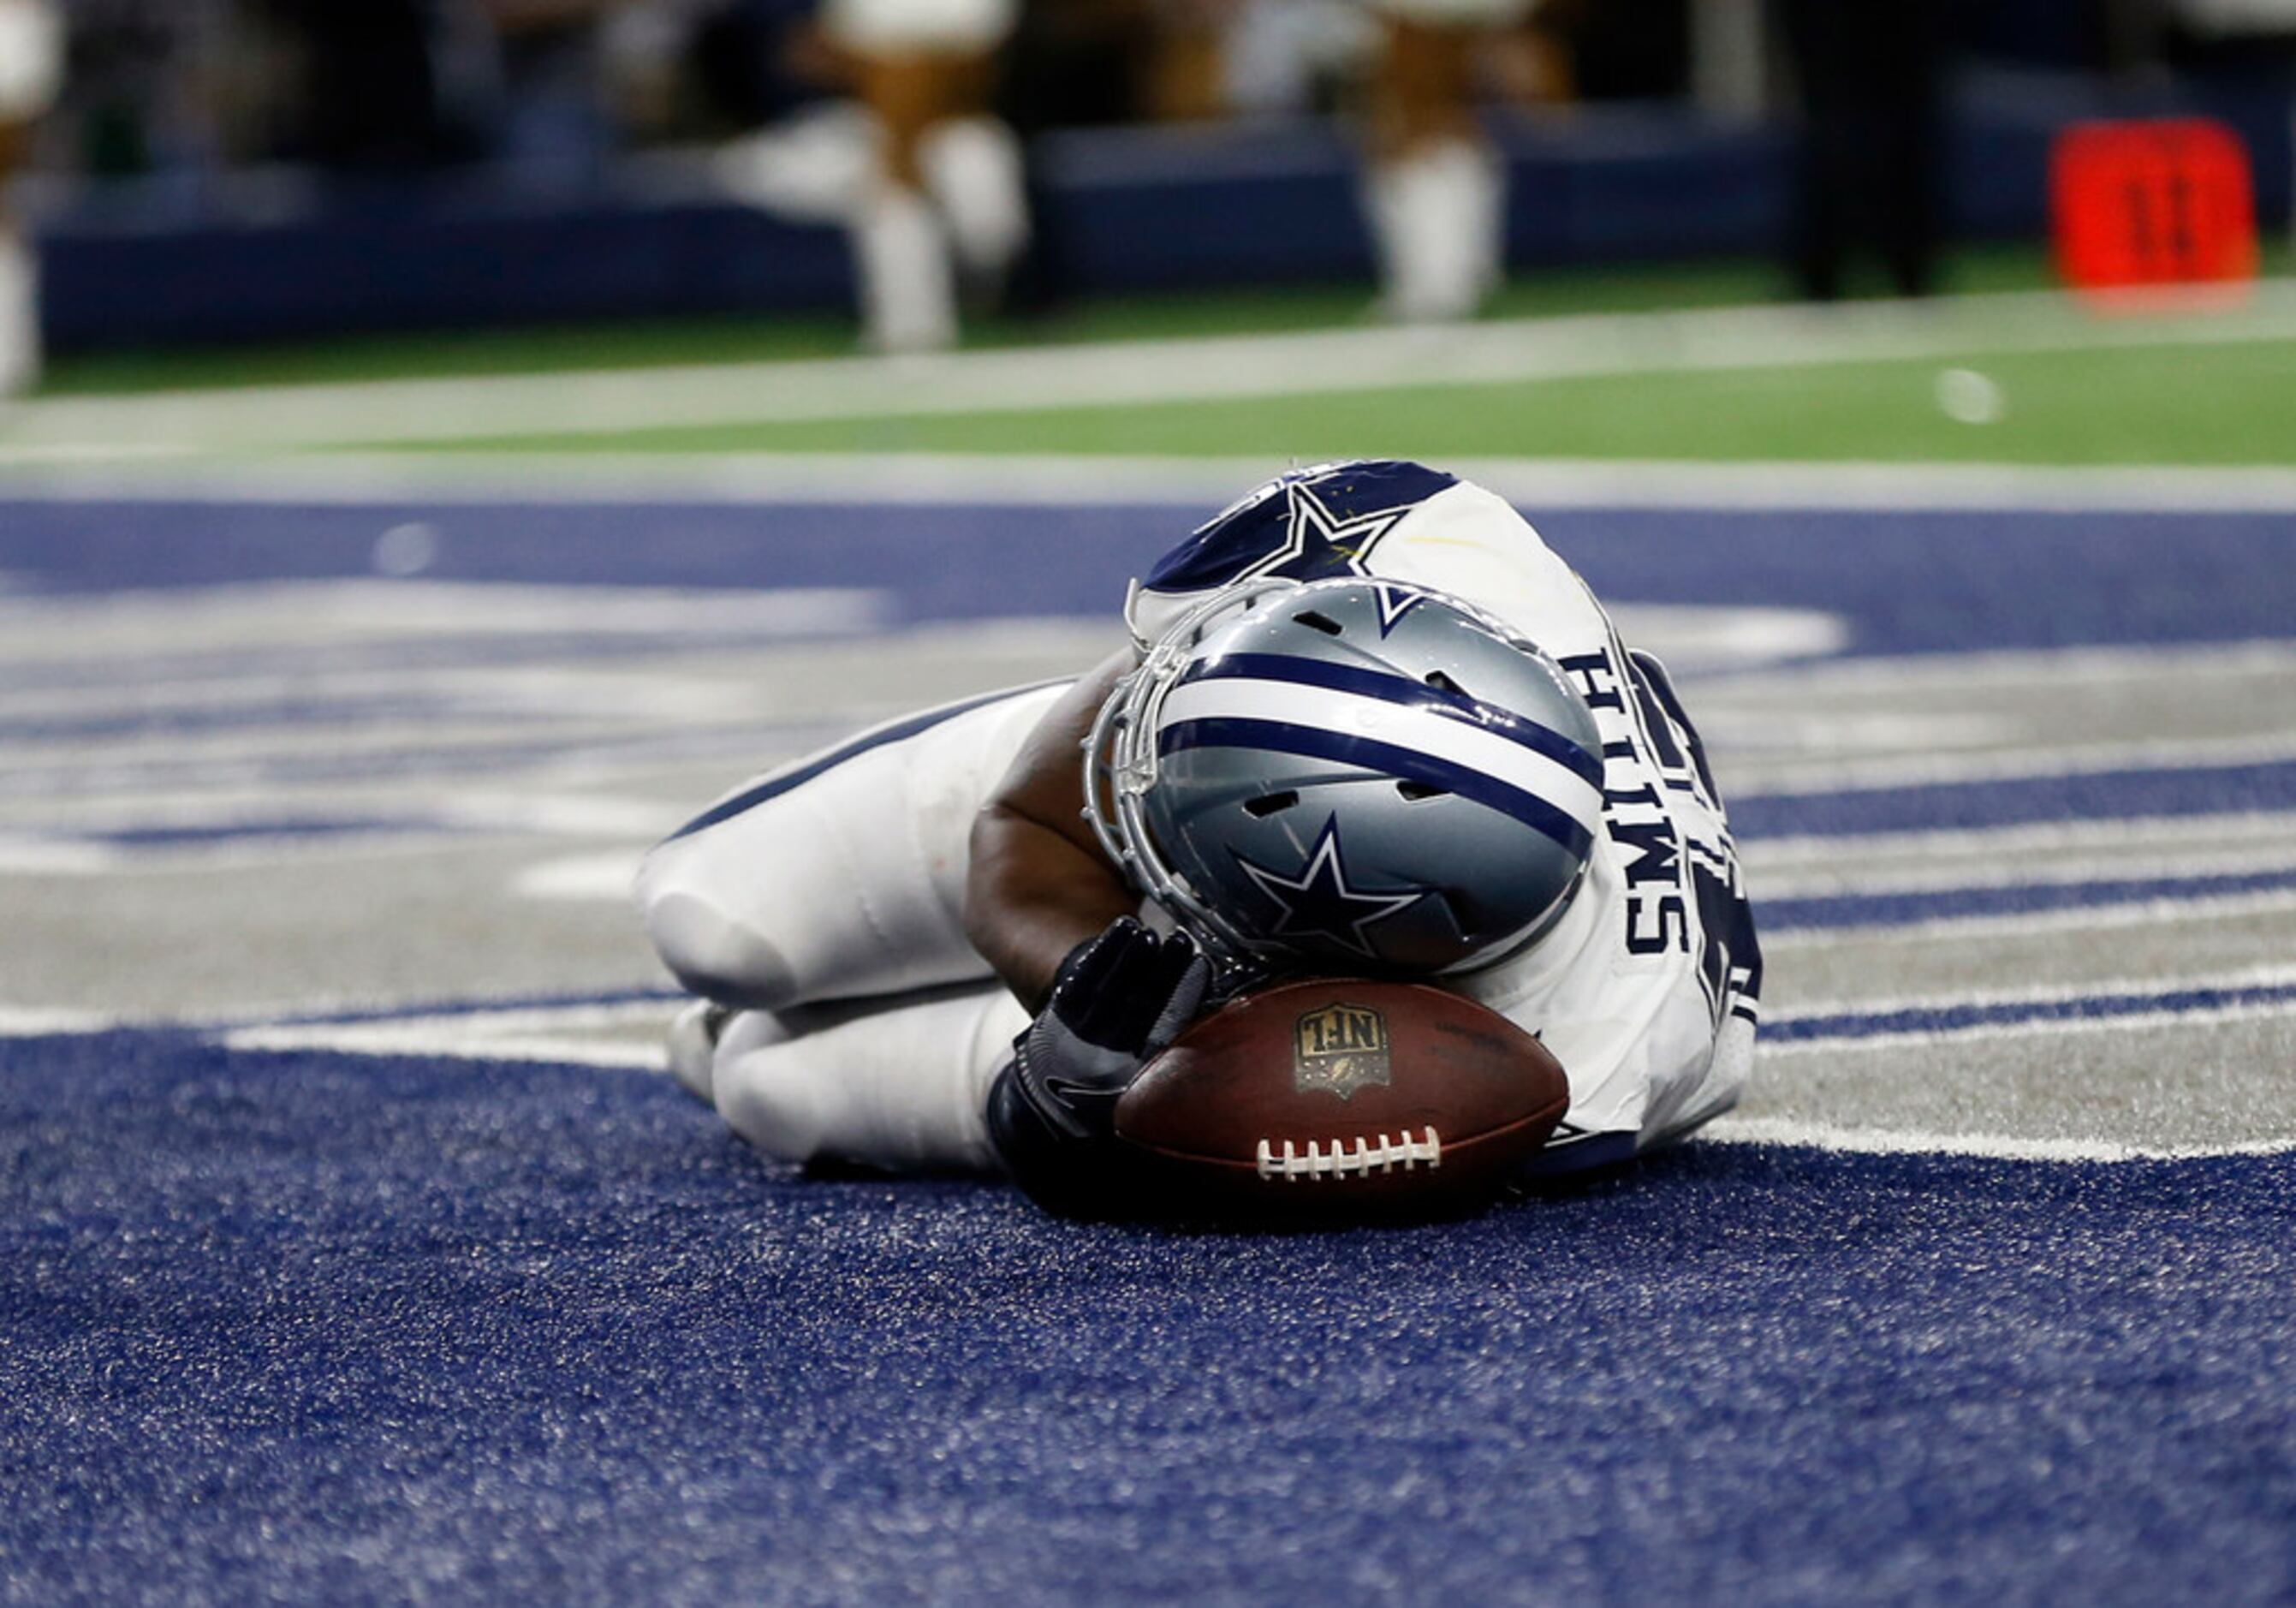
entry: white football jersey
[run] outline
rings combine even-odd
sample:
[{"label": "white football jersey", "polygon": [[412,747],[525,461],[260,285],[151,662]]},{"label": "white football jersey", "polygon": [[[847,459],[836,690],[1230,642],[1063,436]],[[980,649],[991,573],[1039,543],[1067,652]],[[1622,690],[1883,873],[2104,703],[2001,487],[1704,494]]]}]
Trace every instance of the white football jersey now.
[{"label": "white football jersey", "polygon": [[1750,1069],[1761,964],[1734,846],[1699,742],[1657,660],[1628,651],[1586,585],[1509,504],[1486,489],[1412,463],[1376,461],[1320,465],[1283,475],[1217,516],[1162,560],[1128,600],[1128,623],[1144,647],[1195,603],[1237,583],[1274,576],[1308,580],[1351,573],[1414,582],[1465,599],[1509,622],[1560,663],[1593,710],[1603,743],[1604,833],[1596,838],[1585,884],[1561,924],[1526,954],[1446,983],[1538,1035],[1570,1075],[1572,1103],[1545,1158],[1554,1169],[1609,1161],[1678,1136],[1734,1104]]}]

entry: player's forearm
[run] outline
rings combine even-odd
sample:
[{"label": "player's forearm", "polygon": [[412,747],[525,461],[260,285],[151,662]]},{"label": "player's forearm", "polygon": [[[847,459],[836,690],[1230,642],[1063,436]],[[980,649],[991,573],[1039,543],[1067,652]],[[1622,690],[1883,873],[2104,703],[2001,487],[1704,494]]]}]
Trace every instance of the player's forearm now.
[{"label": "player's forearm", "polygon": [[1101,862],[1047,827],[998,804],[992,804],[975,820],[964,913],[967,937],[1020,1001],[1032,1012],[1041,1009],[1062,963],[1078,945],[1099,933],[1119,916],[1137,912],[1139,899]]}]

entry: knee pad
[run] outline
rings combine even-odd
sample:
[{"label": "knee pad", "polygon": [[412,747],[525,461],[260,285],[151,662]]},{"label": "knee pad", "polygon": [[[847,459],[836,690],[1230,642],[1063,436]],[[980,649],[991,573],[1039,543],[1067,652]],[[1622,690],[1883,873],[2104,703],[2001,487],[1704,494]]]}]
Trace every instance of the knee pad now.
[{"label": "knee pad", "polygon": [[671,890],[644,900],[645,930],[663,962],[687,990],[720,1003],[753,1009],[772,1009],[787,1004],[794,992],[791,972],[780,951],[766,937],[734,919],[703,897],[684,890]]}]

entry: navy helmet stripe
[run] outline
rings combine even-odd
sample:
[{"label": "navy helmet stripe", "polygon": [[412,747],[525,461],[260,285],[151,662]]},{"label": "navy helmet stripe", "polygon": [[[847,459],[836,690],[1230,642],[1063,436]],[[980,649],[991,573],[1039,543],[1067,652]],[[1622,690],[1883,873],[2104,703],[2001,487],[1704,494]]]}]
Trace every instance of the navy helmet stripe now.
[{"label": "navy helmet stripe", "polygon": [[1538,795],[1471,767],[1428,755],[1405,746],[1292,723],[1242,718],[1210,718],[1176,722],[1159,732],[1159,755],[1201,748],[1255,748],[1343,763],[1447,791],[1501,812],[1545,834],[1575,856],[1583,857],[1592,846],[1589,831],[1567,812]]},{"label": "navy helmet stripe", "polygon": [[1064,682],[1068,678],[1056,678],[1016,688],[1008,688],[938,707],[870,730],[791,769],[778,772],[714,806],[670,833],[664,842],[673,841],[710,828],[782,795],[865,753],[919,734],[950,719],[996,702],[1029,694]]},{"label": "navy helmet stripe", "polygon": [[1603,759],[1559,732],[1496,705],[1402,676],[1324,660],[1286,655],[1241,653],[1198,662],[1182,678],[1180,685],[1204,680],[1233,678],[1282,682],[1361,695],[1451,717],[1503,737],[1567,767],[1594,788],[1603,788]]}]

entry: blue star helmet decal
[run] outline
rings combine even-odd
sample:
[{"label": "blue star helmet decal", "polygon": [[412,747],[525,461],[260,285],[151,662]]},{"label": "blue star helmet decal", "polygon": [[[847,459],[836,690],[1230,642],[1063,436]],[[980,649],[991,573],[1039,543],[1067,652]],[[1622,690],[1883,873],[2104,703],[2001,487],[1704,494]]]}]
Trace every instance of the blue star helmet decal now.
[{"label": "blue star helmet decal", "polygon": [[1374,584],[1373,589],[1377,603],[1380,636],[1383,639],[1390,635],[1406,612],[1425,600],[1426,594],[1419,588],[1398,587],[1387,584]]},{"label": "blue star helmet decal", "polygon": [[1371,552],[1401,521],[1428,498],[1457,483],[1455,476],[1408,462],[1374,460],[1317,465],[1277,477],[1214,518],[1160,560],[1144,583],[1152,591],[1191,594],[1268,576],[1306,580],[1365,572]]},{"label": "blue star helmet decal", "polygon": [[1380,952],[1364,934],[1364,929],[1402,911],[1433,891],[1427,888],[1396,893],[1359,892],[1349,885],[1335,815],[1328,817],[1296,876],[1287,876],[1232,850],[1238,864],[1282,913],[1267,937],[1293,942],[1304,939],[1321,939],[1369,960],[1380,960]]}]

